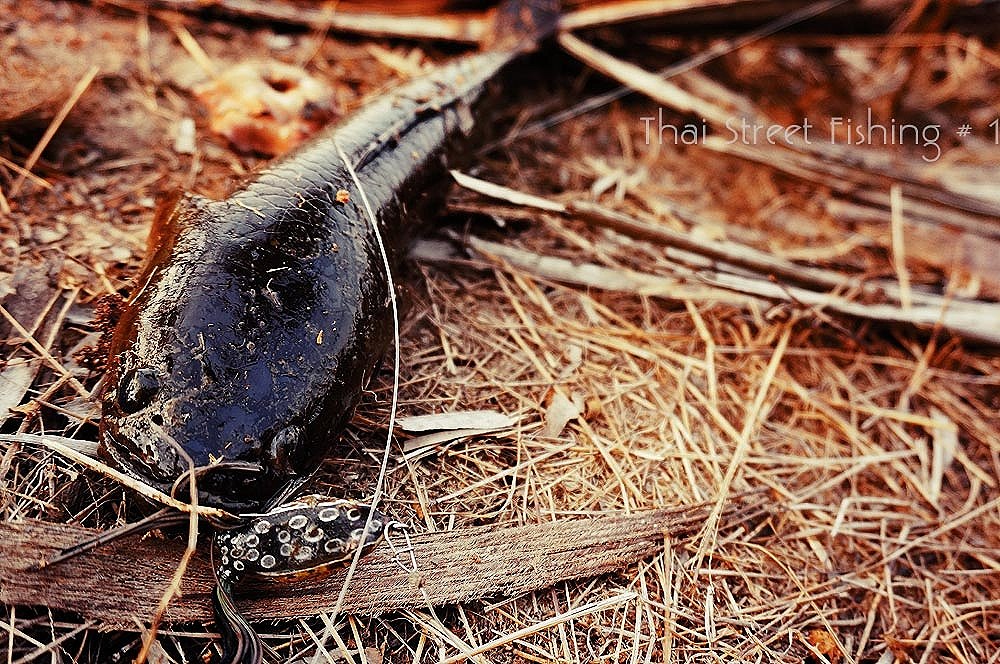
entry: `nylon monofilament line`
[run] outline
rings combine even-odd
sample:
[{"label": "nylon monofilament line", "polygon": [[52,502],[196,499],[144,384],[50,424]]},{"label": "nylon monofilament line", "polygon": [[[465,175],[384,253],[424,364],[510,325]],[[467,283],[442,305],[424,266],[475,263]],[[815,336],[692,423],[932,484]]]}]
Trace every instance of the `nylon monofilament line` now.
[{"label": "nylon monofilament line", "polygon": [[[398,402],[399,380],[401,357],[399,317],[394,284],[389,257],[376,218],[361,182],[351,162],[339,144],[334,142],[337,152],[358,190],[362,205],[373,231],[382,260],[387,280],[388,293],[392,317],[393,333],[393,381],[390,406],[388,430],[380,468],[369,512],[363,531],[367,535],[381,496],[388,465]],[[335,621],[344,603],[348,588],[364,550],[364,546],[359,546],[353,557],[336,603],[330,615],[331,624]]]}]

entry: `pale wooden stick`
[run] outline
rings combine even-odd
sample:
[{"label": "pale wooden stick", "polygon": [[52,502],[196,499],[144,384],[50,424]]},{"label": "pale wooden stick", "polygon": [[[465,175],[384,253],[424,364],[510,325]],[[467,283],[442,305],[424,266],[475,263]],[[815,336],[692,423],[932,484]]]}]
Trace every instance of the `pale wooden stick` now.
[{"label": "pale wooden stick", "polygon": [[729,115],[724,109],[691,94],[680,87],[647,70],[612,56],[590,45],[569,33],[561,33],[558,37],[559,44],[568,52],[588,65],[642,93],[657,101],[682,112],[691,113],[719,125],[725,125]]},{"label": "pale wooden stick", "polygon": [[906,263],[905,237],[903,213],[903,196],[901,186],[895,183],[890,189],[891,215],[892,260],[899,284],[900,296],[900,304],[904,310],[909,310],[912,305],[912,300],[909,273]]},{"label": "pale wooden stick", "polygon": [[[678,300],[709,301],[745,306],[765,300],[782,301],[864,319],[926,327],[941,326],[960,336],[993,345],[1000,345],[1000,304],[985,302],[949,302],[942,297],[942,307],[922,305],[905,310],[894,304],[869,304],[852,301],[840,296],[777,283],[765,278],[754,278],[710,270],[684,271],[678,265],[674,268],[680,276],[663,276],[628,270],[614,270],[597,265],[542,255],[473,237],[469,237],[468,244],[484,255],[501,259],[506,264],[540,277],[571,284]],[[725,294],[726,290],[744,295],[740,298]]]},{"label": "pale wooden stick", "polygon": [[[472,236],[466,238],[470,247],[480,254],[524,271],[534,276],[554,281],[592,288],[673,299],[723,303],[739,306],[764,303],[755,298],[696,283],[688,283],[676,277],[650,274],[627,269],[614,269],[591,263],[586,263],[553,256],[542,255],[500,243],[496,243]],[[426,250],[434,247],[418,243],[410,254],[421,260],[440,261],[441,257]]]},{"label": "pale wooden stick", "polygon": [[[461,186],[486,196],[514,204],[549,212],[553,212],[597,226],[608,228],[631,237],[662,244],[748,268],[762,277],[776,276],[798,283],[833,290],[856,289],[876,297],[884,296],[894,302],[900,302],[902,296],[898,284],[882,279],[864,281],[857,277],[822,268],[799,264],[752,247],[728,240],[709,240],[690,233],[686,233],[587,201],[575,201],[565,204],[469,176],[455,171],[453,175]],[[924,306],[934,310],[967,306],[974,307],[984,303],[911,290],[909,296],[911,304]],[[677,207],[673,212],[685,222],[698,223]],[[645,279],[633,279],[633,283],[642,283]],[[616,284],[620,279],[613,279],[607,283]],[[574,275],[583,273],[570,270]]]}]

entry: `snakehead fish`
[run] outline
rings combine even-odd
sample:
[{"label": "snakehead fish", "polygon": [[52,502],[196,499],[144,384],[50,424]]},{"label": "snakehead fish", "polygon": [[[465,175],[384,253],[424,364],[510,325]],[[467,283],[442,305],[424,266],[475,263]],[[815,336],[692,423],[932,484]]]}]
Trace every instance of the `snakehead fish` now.
[{"label": "snakehead fish", "polygon": [[[216,606],[228,662],[260,662],[261,642],[231,604],[230,587],[247,573],[275,576],[314,571],[368,549],[382,536],[384,518],[358,503],[312,498],[261,514],[291,483],[312,473],[327,456],[391,340],[391,295],[374,224],[388,249],[389,263],[397,263],[420,220],[442,202],[448,170],[467,148],[490,84],[555,27],[559,5],[551,0],[509,1],[497,9],[493,39],[485,51],[459,58],[376,99],[267,168],[222,201],[192,195],[176,196],[160,207],[149,238],[148,259],[113,336],[102,401],[101,452],[111,463],[148,484],[168,490],[185,477],[191,459],[196,467],[200,502],[242,514],[241,525],[219,534],[220,564]],[[361,190],[371,204],[375,225],[366,215]]]}]

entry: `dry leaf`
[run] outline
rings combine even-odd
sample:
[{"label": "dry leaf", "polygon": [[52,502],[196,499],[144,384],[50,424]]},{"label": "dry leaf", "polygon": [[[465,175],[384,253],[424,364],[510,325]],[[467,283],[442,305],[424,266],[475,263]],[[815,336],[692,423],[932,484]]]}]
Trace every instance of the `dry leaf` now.
[{"label": "dry leaf", "polygon": [[584,406],[582,397],[575,393],[572,400],[559,390],[555,390],[553,394],[545,416],[545,426],[539,435],[552,438],[559,436],[570,421],[580,416]]},{"label": "dry leaf", "polygon": [[808,641],[816,650],[827,658],[831,663],[836,664],[841,661],[843,655],[834,637],[826,630],[817,629],[809,632],[808,637]]}]

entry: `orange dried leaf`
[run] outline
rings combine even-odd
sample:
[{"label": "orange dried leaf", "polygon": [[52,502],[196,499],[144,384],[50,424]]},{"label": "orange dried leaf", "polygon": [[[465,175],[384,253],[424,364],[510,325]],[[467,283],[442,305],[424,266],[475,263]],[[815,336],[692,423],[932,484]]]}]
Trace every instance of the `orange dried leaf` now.
[{"label": "orange dried leaf", "polygon": [[835,664],[841,661],[843,655],[834,637],[828,631],[820,629],[816,629],[809,632],[808,637],[808,641],[816,650],[827,658],[831,662]]},{"label": "orange dried leaf", "polygon": [[311,76],[302,68],[275,61],[241,63],[230,68],[211,81],[196,88],[195,93],[208,109],[211,129],[227,138],[237,150],[270,155],[282,154],[299,144],[336,116],[332,89],[327,83]]}]

